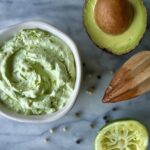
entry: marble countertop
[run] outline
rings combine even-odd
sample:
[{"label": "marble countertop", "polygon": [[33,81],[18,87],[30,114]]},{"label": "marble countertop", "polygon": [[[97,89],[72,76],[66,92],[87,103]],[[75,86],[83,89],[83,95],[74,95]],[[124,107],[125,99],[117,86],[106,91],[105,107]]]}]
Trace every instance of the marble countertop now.
[{"label": "marble countertop", "polygon": [[[141,121],[150,130],[150,111],[149,107],[150,103],[150,94],[148,93],[131,101],[114,104],[103,104],[101,101],[104,91],[114,72],[127,58],[141,50],[146,49],[146,50],[150,49],[150,22],[148,22],[148,26],[146,34],[145,34],[141,43],[135,50],[129,54],[119,57],[108,54],[98,49],[89,39],[84,29],[82,22],[82,11],[84,0],[0,0],[0,29],[26,20],[37,19],[47,20],[51,24],[66,33],[75,41],[79,48],[83,62],[83,70],[84,74],[83,78],[83,82],[79,96],[76,103],[71,111],[63,118],[53,123],[37,124],[28,124],[15,122],[2,117],[0,117],[0,150],[93,150],[94,146],[93,142],[98,130],[107,122],[114,119],[125,118],[132,118]],[[95,86],[95,89],[91,95],[86,92],[88,88]],[[145,0],[149,15],[150,13],[150,1]],[[150,16],[148,15],[148,21],[150,20]]]}]

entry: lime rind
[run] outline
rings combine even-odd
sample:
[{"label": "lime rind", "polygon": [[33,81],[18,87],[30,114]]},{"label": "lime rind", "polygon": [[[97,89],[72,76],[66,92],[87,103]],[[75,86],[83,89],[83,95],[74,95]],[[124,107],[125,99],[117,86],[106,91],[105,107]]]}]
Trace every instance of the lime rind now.
[{"label": "lime rind", "polygon": [[100,131],[97,136],[95,140],[95,150],[146,150],[146,149],[148,145],[148,134],[147,130],[142,124],[137,121],[130,120],[126,121],[128,120],[124,121],[118,121],[107,125],[103,128]]}]

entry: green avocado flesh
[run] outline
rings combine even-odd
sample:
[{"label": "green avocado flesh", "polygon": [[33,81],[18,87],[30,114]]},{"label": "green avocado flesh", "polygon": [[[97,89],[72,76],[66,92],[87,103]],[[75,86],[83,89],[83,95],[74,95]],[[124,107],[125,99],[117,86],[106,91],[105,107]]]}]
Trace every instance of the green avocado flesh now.
[{"label": "green avocado flesh", "polygon": [[16,112],[23,114],[30,115],[35,115],[51,113],[55,112],[61,109],[65,106],[73,92],[75,81],[76,75],[74,59],[73,55],[70,49],[62,40],[50,33],[39,29],[23,29],[15,36],[11,39],[2,45],[0,49],[0,100],[1,104]]},{"label": "green avocado flesh", "polygon": [[147,15],[145,7],[143,4],[143,0],[129,0],[134,10],[134,16],[132,21],[130,25],[126,31],[118,35],[113,35],[103,32],[99,27],[96,22],[95,17],[95,8],[97,1],[98,0],[87,0],[85,4],[83,15],[84,23],[86,30],[93,42],[98,46],[107,50],[108,51],[117,55],[121,55],[127,53],[136,47],[139,43],[146,29],[147,21]]},{"label": "green avocado flesh", "polygon": [[124,120],[120,121],[116,121],[112,123],[110,123],[101,129],[96,137],[95,142],[95,150],[147,150],[149,139],[148,132],[146,128],[140,122],[133,120]]}]

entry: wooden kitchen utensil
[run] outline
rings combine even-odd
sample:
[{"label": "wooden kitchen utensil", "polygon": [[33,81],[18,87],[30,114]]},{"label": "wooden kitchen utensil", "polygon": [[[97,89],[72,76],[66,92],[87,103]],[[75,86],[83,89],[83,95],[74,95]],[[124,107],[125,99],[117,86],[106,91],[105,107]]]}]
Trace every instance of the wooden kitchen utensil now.
[{"label": "wooden kitchen utensil", "polygon": [[112,103],[121,101],[128,100],[132,98],[140,95],[146,92],[150,91],[150,51],[144,51],[137,54],[132,57],[126,62],[123,65],[116,74],[113,78],[110,84],[106,90],[105,94],[103,98],[103,102],[106,103]]}]

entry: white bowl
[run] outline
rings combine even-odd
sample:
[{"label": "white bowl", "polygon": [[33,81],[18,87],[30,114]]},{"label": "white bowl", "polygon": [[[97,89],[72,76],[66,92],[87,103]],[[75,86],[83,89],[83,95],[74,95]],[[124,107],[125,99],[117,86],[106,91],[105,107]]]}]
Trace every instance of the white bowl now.
[{"label": "white bowl", "polygon": [[51,114],[41,115],[23,115],[16,113],[2,105],[1,103],[0,106],[0,114],[5,117],[13,120],[21,122],[34,123],[40,123],[51,122],[57,120],[65,115],[72,107],[78,95],[81,83],[82,69],[80,56],[77,48],[74,42],[65,34],[60,31],[54,27],[44,22],[38,21],[27,21],[29,22],[24,22],[19,24],[8,27],[4,29],[0,30],[0,44],[1,44],[6,41],[12,37],[18,32],[22,29],[29,29],[38,28],[49,32],[53,34],[63,40],[70,48],[71,49],[74,56],[75,61],[76,73],[76,80],[73,93],[70,99],[64,107],[60,110]]}]

